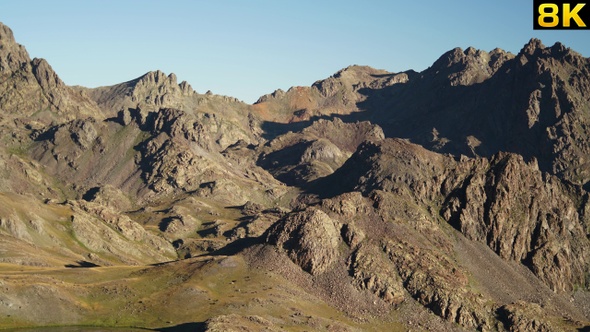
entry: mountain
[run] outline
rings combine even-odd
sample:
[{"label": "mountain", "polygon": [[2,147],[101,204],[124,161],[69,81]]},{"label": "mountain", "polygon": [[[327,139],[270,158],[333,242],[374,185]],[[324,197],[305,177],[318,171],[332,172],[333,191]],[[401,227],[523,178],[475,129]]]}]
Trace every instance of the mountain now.
[{"label": "mountain", "polygon": [[[432,66],[421,73],[410,72],[398,74],[380,72],[364,67],[350,67],[323,81],[316,82],[309,90],[311,95],[317,95],[313,102],[305,102],[290,106],[301,114],[322,115],[336,114],[345,121],[366,120],[381,126],[388,137],[406,138],[431,150],[457,155],[490,157],[499,151],[515,152],[528,160],[536,158],[542,170],[579,185],[586,185],[590,180],[586,160],[589,152],[586,139],[589,108],[590,69],[588,59],[559,43],[547,48],[538,39],[531,39],[516,56],[496,48],[489,53],[471,48],[466,50],[454,49],[441,56]],[[276,98],[270,104],[265,97],[256,106],[282,105],[287,101],[292,101],[295,92],[289,91],[284,97]],[[330,113],[318,111],[316,105],[330,105],[320,107]]]},{"label": "mountain", "polygon": [[0,328],[64,325],[81,325],[148,328],[158,330],[313,330],[346,331],[379,330],[584,331],[590,328],[590,237],[589,168],[590,60],[558,43],[548,48],[534,38],[516,55],[500,50],[455,49],[445,53],[426,70],[395,73],[354,65],[310,86],[274,91],[250,106],[232,97],[196,93],[187,82],[178,83],[175,75],[154,71],[124,83],[100,88],[67,87],[44,59],[30,59],[24,47],[16,43],[11,30],[0,23],[0,287]]}]

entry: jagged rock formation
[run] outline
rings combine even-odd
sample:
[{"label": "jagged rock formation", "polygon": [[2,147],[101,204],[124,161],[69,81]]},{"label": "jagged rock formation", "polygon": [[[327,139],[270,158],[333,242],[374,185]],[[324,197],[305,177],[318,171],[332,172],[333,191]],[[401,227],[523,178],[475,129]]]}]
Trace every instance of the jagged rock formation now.
[{"label": "jagged rock formation", "polygon": [[[199,95],[185,82],[177,84],[174,74],[167,76],[158,71],[149,73],[136,80],[111,87],[92,89],[66,87],[44,59],[30,60],[24,48],[15,43],[11,30],[2,25],[2,97],[3,140],[8,144],[0,152],[3,191],[23,195],[35,195],[39,200],[57,203],[86,200],[114,209],[112,213],[125,213],[146,207],[147,202],[166,205],[171,210],[179,196],[195,195],[207,202],[204,208],[190,204],[190,214],[198,210],[215,217],[219,205],[239,205],[251,200],[266,202],[277,199],[277,193],[285,191],[282,185],[260,168],[250,164],[231,166],[230,155],[221,153],[236,142],[259,143],[260,137],[250,127],[252,121],[246,105],[232,98],[212,95]],[[127,237],[134,241],[158,248],[164,246],[154,238],[127,233],[129,222],[156,225],[165,224],[162,220],[173,216],[153,217],[140,213],[136,220],[113,221],[102,214],[96,219],[86,217],[87,212],[77,208],[72,212],[75,229],[85,234],[80,241],[99,262],[113,261],[111,255],[118,256],[118,261],[147,263],[155,260],[136,257],[143,248],[124,241],[115,250],[117,236]],[[184,232],[172,230],[177,223],[168,223],[172,234],[192,237],[207,222],[198,217],[198,222],[184,224]],[[19,218],[2,224],[17,235],[28,238]],[[148,254],[158,261],[169,260],[171,251],[162,254]],[[216,220],[220,226],[232,228],[236,221]],[[95,221],[108,223],[115,233],[95,225]],[[102,242],[114,241],[105,252]],[[48,111],[36,112],[40,107],[46,107]],[[93,233],[102,233],[103,237],[94,237]],[[168,251],[172,244],[166,241]],[[124,258],[126,249],[130,257]]]},{"label": "jagged rock formation", "polygon": [[358,104],[367,98],[362,92],[367,89],[380,89],[401,83],[405,83],[417,74],[412,71],[397,74],[375,69],[365,66],[358,66],[354,65],[346,68],[338,72],[328,79],[317,81],[310,87],[293,87],[286,92],[279,90],[262,97],[253,105],[254,113],[266,120],[279,123],[304,121],[316,117],[338,114],[343,115],[360,111]]},{"label": "jagged rock formation", "polygon": [[319,120],[308,127],[297,133],[291,132],[280,136],[270,141],[262,148],[257,164],[267,170],[277,179],[289,185],[295,185],[302,186],[314,180],[331,174],[342,165],[355,150],[359,144],[365,140],[385,138],[381,128],[367,122],[357,123],[343,123],[339,118],[333,121]]},{"label": "jagged rock formation", "polygon": [[309,87],[296,87],[261,97],[253,106],[230,97],[196,93],[187,82],[178,83],[175,75],[154,71],[122,84],[92,89],[66,86],[44,59],[30,59],[24,47],[16,43],[10,29],[0,23],[0,200],[0,261],[1,265],[0,328],[26,325],[85,324],[191,328],[228,331],[238,324],[253,330],[309,329],[314,330],[407,330],[551,331],[585,329],[590,325],[590,219],[588,155],[590,99],[590,60],[559,44],[547,48],[534,38],[516,55],[500,50],[452,49],[422,72],[391,73],[362,66],[351,66]]},{"label": "jagged rock formation", "polygon": [[286,220],[282,220],[270,228],[265,240],[269,243],[286,249],[292,260],[306,271],[312,274],[317,274],[325,271],[334,262],[337,255],[341,225],[320,210],[309,209],[303,212],[290,215]]},{"label": "jagged rock formation", "polygon": [[[519,155],[500,154],[490,161],[486,159],[467,159],[460,161],[431,152],[402,140],[388,140],[363,143],[352,157],[334,174],[316,182],[315,187],[323,197],[342,191],[360,192],[365,196],[345,194],[322,200],[320,206],[329,214],[322,218],[310,207],[305,214],[295,212],[272,227],[266,241],[282,248],[294,262],[314,275],[323,272],[334,262],[348,262],[354,284],[361,290],[369,290],[388,303],[399,304],[411,297],[444,318],[477,330],[493,330],[500,324],[513,325],[512,318],[498,322],[494,316],[504,312],[500,307],[511,303],[503,303],[496,294],[504,285],[493,285],[484,293],[467,280],[476,268],[454,252],[457,240],[444,226],[448,223],[471,240],[482,242],[502,258],[524,264],[537,278],[536,284],[544,283],[546,291],[570,292],[575,288],[588,288],[586,277],[590,269],[588,253],[590,243],[583,228],[584,220],[577,212],[575,199],[569,195],[577,189],[562,184],[554,177],[543,178],[536,165],[526,164]],[[547,305],[546,315],[559,317],[563,300],[545,294],[542,301]],[[299,225],[313,225],[323,218],[322,228],[337,224],[336,231],[323,230],[317,235]],[[345,227],[330,220],[354,220]],[[321,268],[313,269],[310,262],[321,262]],[[338,251],[345,243],[350,246],[350,250]],[[330,188],[326,193],[317,188]],[[478,280],[484,284],[492,283],[487,280]],[[326,236],[339,232],[341,236]],[[341,244],[333,243],[335,237]]]},{"label": "jagged rock formation", "polygon": [[514,304],[503,306],[500,310],[500,314],[506,318],[506,325],[509,331],[547,331],[545,332],[554,331],[560,331],[549,323],[542,320],[541,309],[539,305],[520,302]]},{"label": "jagged rock formation", "polygon": [[[264,110],[263,114],[274,114],[280,110],[289,110],[292,117],[301,114],[321,115],[334,113],[346,121],[357,120],[368,120],[381,126],[387,136],[406,138],[435,151],[460,155],[489,157],[501,150],[522,154],[526,159],[537,158],[541,170],[549,172],[574,183],[583,185],[588,181],[585,161],[589,151],[584,137],[588,137],[586,130],[590,82],[590,66],[588,59],[559,43],[547,48],[538,39],[532,39],[516,56],[497,48],[489,53],[471,48],[466,50],[454,49],[441,56],[431,67],[421,73],[392,74],[361,67],[349,67],[327,80],[315,83],[306,101],[300,103],[288,93],[265,97],[254,106]],[[331,104],[335,96],[348,95],[350,108],[338,103],[340,111],[317,113],[315,108],[330,109],[318,105]],[[268,119],[277,122],[284,120]]]},{"label": "jagged rock formation", "polygon": [[520,156],[508,154],[499,154],[489,161],[484,159],[470,163],[467,178],[462,179],[455,185],[443,184],[443,193],[453,193],[446,198],[447,202],[442,212],[443,217],[451,224],[472,240],[485,242],[502,258],[523,262],[553,290],[570,291],[579,286],[587,287],[585,278],[589,271],[590,255],[583,217],[578,212],[578,200],[583,194],[580,188],[568,187],[552,176],[543,176],[535,164],[526,164]]},{"label": "jagged rock formation", "polygon": [[77,92],[63,83],[45,59],[35,59],[31,60],[26,50],[23,46],[16,43],[12,31],[4,25],[0,25],[0,92],[0,109],[2,109],[2,120],[17,118],[25,124],[36,127],[54,122],[61,122],[92,114],[100,114],[96,104],[84,94]]},{"label": "jagged rock formation", "polygon": [[173,74],[166,76],[162,71],[152,71],[134,80],[116,85],[107,87],[102,87],[94,89],[87,89],[89,95],[106,111],[121,110],[125,110],[139,106],[150,107],[156,109],[160,107],[182,108],[183,102],[187,102],[197,94],[185,80],[178,85],[176,76]]}]

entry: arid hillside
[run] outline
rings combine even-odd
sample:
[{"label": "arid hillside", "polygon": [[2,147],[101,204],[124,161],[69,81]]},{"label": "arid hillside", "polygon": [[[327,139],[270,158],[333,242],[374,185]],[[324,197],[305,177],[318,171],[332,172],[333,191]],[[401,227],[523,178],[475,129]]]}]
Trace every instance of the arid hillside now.
[{"label": "arid hillside", "polygon": [[0,23],[0,300],[0,328],[74,326],[143,328],[161,331],[581,331],[590,330],[590,72],[590,60],[559,43],[549,47],[532,38],[517,55],[501,50],[454,49],[444,54],[427,70],[392,73],[363,66],[351,66],[309,86],[278,90],[249,105],[231,97],[196,92],[187,82],[178,83],[175,75],[154,71],[118,85],[95,88],[66,86],[45,59],[31,59],[24,47],[15,41],[11,30]]}]

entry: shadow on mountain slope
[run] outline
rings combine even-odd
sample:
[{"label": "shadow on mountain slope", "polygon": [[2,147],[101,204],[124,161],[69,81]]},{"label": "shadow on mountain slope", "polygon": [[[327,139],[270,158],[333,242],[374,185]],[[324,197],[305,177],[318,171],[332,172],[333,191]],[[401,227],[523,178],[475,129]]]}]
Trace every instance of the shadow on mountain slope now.
[{"label": "shadow on mountain slope", "polygon": [[286,124],[267,122],[262,125],[269,137],[304,128],[319,119],[339,119],[345,122],[368,121],[381,127],[386,137],[407,139],[432,151],[451,154],[457,157],[463,155],[489,157],[501,151],[521,154],[527,161],[536,160],[540,169],[582,186],[590,180],[590,165],[582,161],[590,152],[590,145],[587,139],[590,135],[590,118],[585,87],[588,83],[587,71],[583,64],[587,60],[558,44],[550,48],[539,45],[528,45],[514,58],[506,61],[485,79],[472,72],[455,72],[453,67],[445,67],[437,62],[433,66],[403,83],[379,87],[368,86],[358,89],[357,113],[316,116],[302,122]]}]

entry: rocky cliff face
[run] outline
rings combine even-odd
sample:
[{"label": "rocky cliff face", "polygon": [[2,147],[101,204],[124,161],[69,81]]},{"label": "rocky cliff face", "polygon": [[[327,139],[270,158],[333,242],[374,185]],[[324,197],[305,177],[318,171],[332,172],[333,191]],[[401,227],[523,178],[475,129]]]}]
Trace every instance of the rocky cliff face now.
[{"label": "rocky cliff face", "polygon": [[3,118],[17,118],[31,126],[38,126],[54,122],[62,122],[82,116],[100,113],[95,103],[86,94],[78,92],[64,84],[50,66],[44,59],[35,59],[31,60],[26,50],[23,46],[16,43],[12,31],[4,25],[0,25],[0,76],[1,88],[0,107],[3,111]]},{"label": "rocky cliff face", "polygon": [[[547,48],[534,38],[516,55],[498,49],[488,52],[473,49],[448,51],[423,72],[390,73],[363,66],[351,66],[309,87],[296,87],[261,97],[254,106],[229,97],[198,93],[171,74],[154,71],[126,83],[92,89],[66,86],[44,59],[30,59],[25,49],[16,43],[9,28],[0,24],[0,268],[8,277],[0,280],[5,291],[0,298],[0,327],[65,323],[53,314],[35,314],[41,306],[63,311],[72,324],[131,325],[161,329],[162,317],[170,317],[168,325],[225,330],[239,324],[272,330],[285,327],[335,330],[394,329],[509,331],[586,329],[590,324],[590,224],[587,161],[590,67],[589,60],[560,44]],[[78,274],[64,267],[92,268]],[[22,294],[34,295],[38,302],[29,302]],[[197,302],[198,312],[184,305]]]},{"label": "rocky cliff face", "polygon": [[586,130],[590,67],[588,59],[559,43],[547,48],[538,39],[532,39],[517,55],[498,49],[488,52],[470,48],[466,50],[454,49],[441,56],[431,67],[421,73],[410,72],[397,74],[376,71],[365,67],[352,67],[345,69],[326,80],[317,82],[312,88],[297,89],[308,92],[306,101],[298,103],[294,98],[295,90],[290,93],[276,93],[261,100],[255,106],[271,114],[287,109],[291,110],[291,115],[309,114],[301,119],[291,118],[298,121],[333,113],[345,121],[368,120],[382,127],[386,136],[408,138],[413,142],[439,152],[458,155],[490,157],[499,151],[515,152],[528,159],[536,158],[542,171],[549,172],[569,181],[582,185],[586,184],[586,162],[588,151],[584,137],[588,137]]},{"label": "rocky cliff face", "polygon": [[[322,225],[336,225],[336,231],[323,231],[310,241],[311,233],[303,231],[286,238],[292,229],[300,229],[303,215],[309,218],[305,225],[317,224],[318,212],[296,213],[272,226],[266,241],[282,248],[294,262],[315,275],[336,264],[347,265],[351,278],[350,282],[361,290],[367,290],[394,306],[412,298],[446,319],[477,330],[495,330],[500,323],[512,327],[514,316],[504,316],[506,301],[499,293],[510,287],[508,283],[519,283],[519,287],[530,288],[529,282],[544,290],[541,299],[547,306],[546,314],[552,317],[563,315],[563,299],[551,296],[551,292],[568,293],[576,289],[587,289],[587,276],[590,268],[588,255],[590,244],[585,228],[585,219],[578,211],[581,188],[563,184],[554,176],[542,175],[536,164],[526,164],[519,155],[501,153],[490,160],[483,158],[455,160],[399,139],[362,143],[346,163],[332,175],[317,181],[313,187],[320,196],[329,197],[321,200],[320,206],[326,214]],[[504,268],[512,275],[522,275],[516,279],[490,280],[485,276],[475,282],[469,280],[482,268],[473,260],[489,260],[494,254],[517,265]],[[457,252],[457,247],[462,245],[456,236],[463,236],[486,247],[478,258],[468,256],[476,253]],[[510,296],[513,301],[524,301],[530,294],[516,292]],[[340,233],[338,246],[324,234]],[[310,268],[308,261],[324,262],[322,269]],[[519,324],[551,324],[552,319]],[[535,277],[517,269],[518,265],[525,266]],[[463,234],[458,235],[448,229],[448,224]],[[570,315],[577,310],[569,305]],[[287,239],[305,239],[302,243]],[[521,282],[524,276],[532,281]],[[333,194],[347,191],[351,194]]]},{"label": "rocky cliff face", "polygon": [[588,240],[584,217],[578,213],[582,189],[562,184],[557,178],[547,175],[543,176],[536,164],[526,164],[520,156],[499,154],[489,161],[484,159],[482,164],[471,163],[469,175],[461,180],[458,186],[443,184],[443,193],[453,193],[446,197],[446,203],[442,211],[443,218],[458,229],[470,239],[484,242],[502,258],[520,261],[526,265],[549,286],[556,291],[570,291],[579,286],[586,287],[589,265]]},{"label": "rocky cliff face", "polygon": [[107,112],[126,110],[130,108],[145,107],[152,109],[157,109],[161,107],[182,108],[183,102],[190,102],[197,94],[185,80],[178,85],[176,76],[173,74],[167,75],[160,71],[152,71],[134,80],[112,86],[91,89],[79,88],[87,92],[97,103],[102,108]]}]

